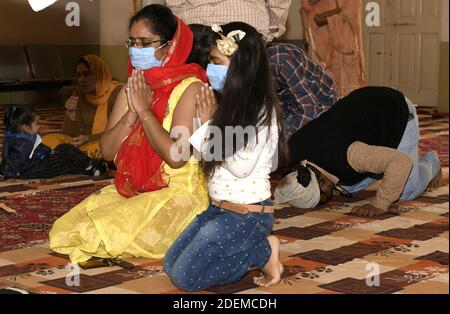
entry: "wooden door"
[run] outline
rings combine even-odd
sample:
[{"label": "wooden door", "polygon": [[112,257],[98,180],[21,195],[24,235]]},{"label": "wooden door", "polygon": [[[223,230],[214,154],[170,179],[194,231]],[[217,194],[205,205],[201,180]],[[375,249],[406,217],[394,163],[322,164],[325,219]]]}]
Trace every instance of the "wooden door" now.
[{"label": "wooden door", "polygon": [[380,5],[381,23],[380,27],[370,27],[364,26],[364,31],[368,81],[368,85],[381,85],[390,86],[400,90],[413,100],[416,104],[428,106],[437,106],[439,70],[439,58],[441,23],[441,0],[377,0]]}]

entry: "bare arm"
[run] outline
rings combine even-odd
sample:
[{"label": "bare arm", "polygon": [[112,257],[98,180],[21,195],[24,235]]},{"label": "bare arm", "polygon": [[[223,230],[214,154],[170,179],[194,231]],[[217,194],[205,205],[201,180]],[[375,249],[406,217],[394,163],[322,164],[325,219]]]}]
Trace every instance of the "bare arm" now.
[{"label": "bare arm", "polygon": [[127,105],[125,87],[123,87],[117,97],[107,125],[107,127],[100,140],[100,145],[104,159],[110,161],[114,159],[123,141],[131,132],[137,119],[137,114],[131,110],[128,110]]}]

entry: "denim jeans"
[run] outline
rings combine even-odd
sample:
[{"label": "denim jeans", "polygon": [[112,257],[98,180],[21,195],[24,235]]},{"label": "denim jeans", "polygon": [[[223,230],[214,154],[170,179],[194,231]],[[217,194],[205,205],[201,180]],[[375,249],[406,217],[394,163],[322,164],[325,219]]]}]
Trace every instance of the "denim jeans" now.
[{"label": "denim jeans", "polygon": [[[237,282],[253,267],[263,268],[270,258],[271,250],[267,238],[273,226],[274,221],[273,214],[253,213],[242,215],[211,205],[205,212],[197,216],[173,244],[164,257],[164,270],[178,288],[188,291],[199,291],[221,285]],[[269,202],[257,203],[271,206]]]},{"label": "denim jeans", "polygon": [[[426,189],[432,179],[438,174],[440,167],[440,162],[436,155],[430,151],[425,154],[422,158],[419,158],[419,143],[420,137],[419,122],[416,109],[412,102],[407,98],[405,98],[411,114],[415,117],[409,121],[406,127],[404,134],[400,143],[398,149],[411,157],[413,161],[413,166],[399,200],[413,200],[422,194]],[[355,185],[343,187],[348,191],[352,193],[364,190],[377,180],[368,178]]]}]

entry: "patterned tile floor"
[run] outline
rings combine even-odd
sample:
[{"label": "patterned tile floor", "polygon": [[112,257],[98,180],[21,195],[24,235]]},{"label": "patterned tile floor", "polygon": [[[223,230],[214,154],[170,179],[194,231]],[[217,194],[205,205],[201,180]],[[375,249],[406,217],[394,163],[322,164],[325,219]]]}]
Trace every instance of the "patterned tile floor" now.
[{"label": "patterned tile floor", "polygon": [[[281,259],[286,271],[280,284],[267,288],[257,288],[252,281],[253,271],[237,283],[208,290],[201,293],[222,293],[257,294],[276,293],[315,294],[408,294],[449,293],[448,264],[449,234],[448,218],[449,214],[448,179],[448,116],[435,116],[429,111],[421,109],[422,149],[432,148],[439,151],[444,168],[444,178],[440,188],[413,201],[397,203],[405,212],[399,215],[386,214],[376,219],[363,218],[350,215],[351,208],[374,193],[367,192],[356,195],[351,201],[341,198],[313,211],[291,208],[281,208],[276,211],[276,221],[274,232],[282,240]],[[117,294],[140,293],[183,293],[172,285],[169,279],[163,272],[161,260],[129,259],[136,266],[132,271],[115,267],[81,271],[80,285],[70,285],[73,271],[68,265],[68,259],[49,252],[47,239],[41,235],[54,219],[70,208],[72,203],[110,182],[110,177],[94,182],[87,178],[66,177],[42,182],[0,182],[0,201],[16,209],[17,213],[0,212],[0,230],[13,222],[23,229],[9,232],[12,239],[6,239],[0,253],[0,284],[17,286],[42,293],[112,293]],[[379,285],[367,285],[366,278],[377,271],[379,275]],[[24,228],[31,240],[23,242],[14,240],[14,235],[24,233]],[[35,225],[27,220],[34,214],[43,217],[33,217],[40,222]],[[50,202],[43,207],[36,213],[43,198]],[[34,233],[40,234],[38,238],[33,238]],[[65,284],[67,275],[69,285]]]}]

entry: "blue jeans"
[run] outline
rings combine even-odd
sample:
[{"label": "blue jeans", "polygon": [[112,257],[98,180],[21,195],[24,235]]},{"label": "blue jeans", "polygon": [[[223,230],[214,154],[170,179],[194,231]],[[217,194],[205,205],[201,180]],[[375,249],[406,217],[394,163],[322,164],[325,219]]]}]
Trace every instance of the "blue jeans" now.
[{"label": "blue jeans", "polygon": [[[197,216],[173,244],[164,257],[164,270],[178,288],[188,291],[199,291],[221,285],[237,282],[253,267],[263,268],[270,258],[271,249],[267,238],[273,227],[274,219],[272,214],[254,213],[243,215],[222,209],[211,205],[205,212]],[[267,201],[259,204],[270,205]]]},{"label": "blue jeans", "polygon": [[[419,158],[419,143],[420,137],[419,122],[416,109],[412,102],[407,97],[406,99],[410,112],[415,118],[410,120],[407,125],[404,134],[400,143],[398,149],[411,157],[413,161],[413,166],[399,200],[413,200],[422,194],[426,189],[432,179],[438,174],[440,167],[440,161],[434,153],[430,151],[425,154],[422,158]],[[375,182],[377,180],[370,178],[368,178],[355,185],[343,187],[351,193],[359,192],[365,189]]]}]

